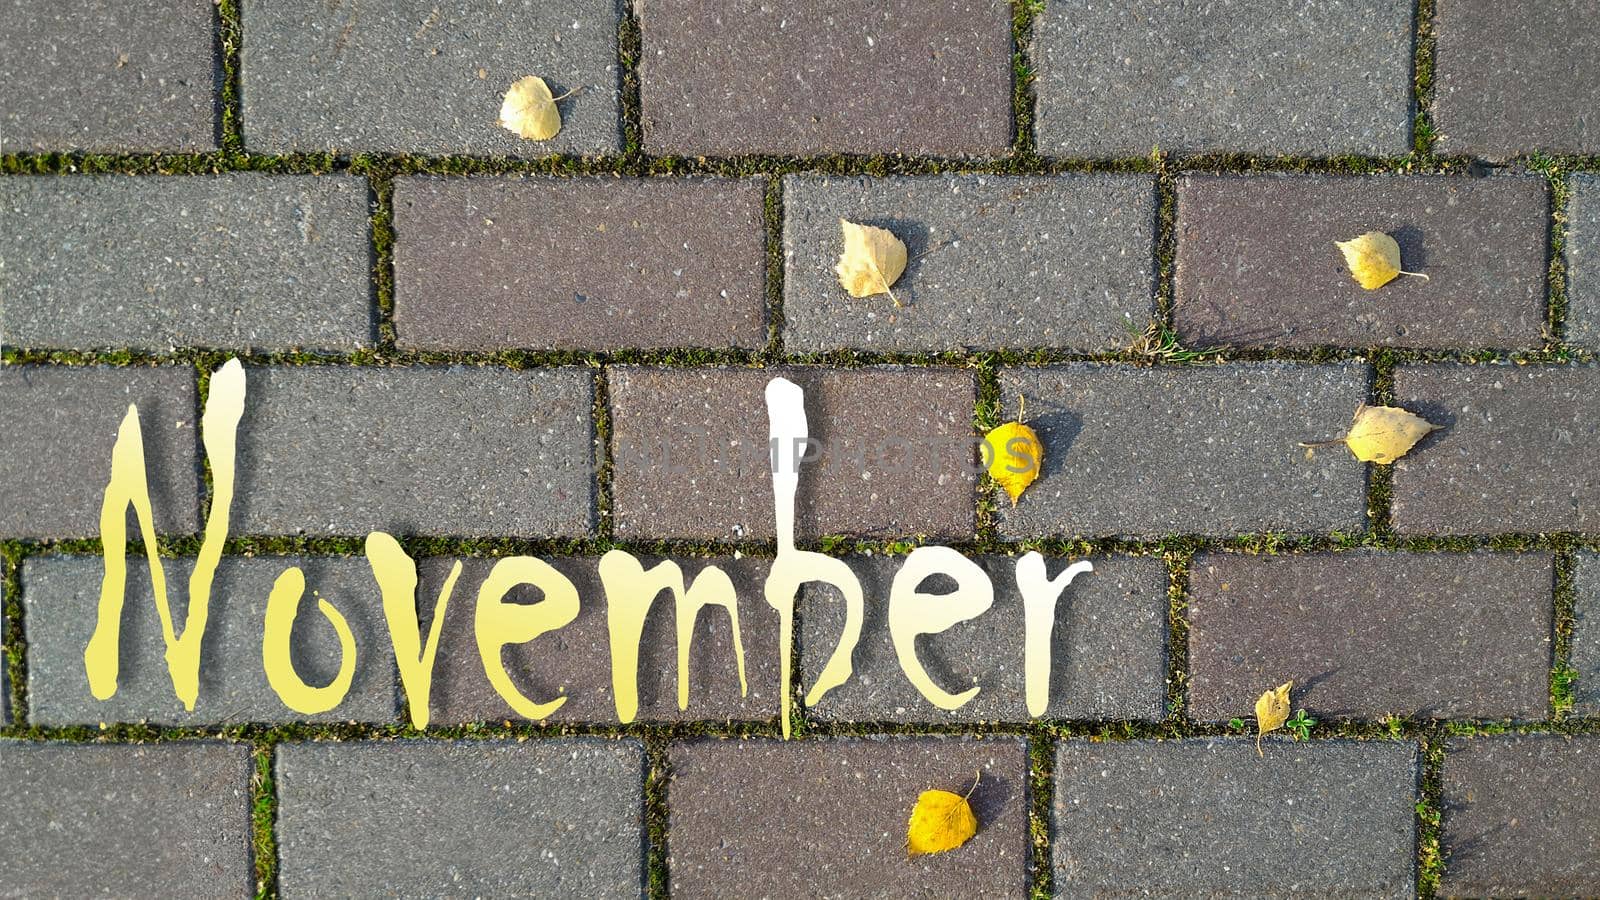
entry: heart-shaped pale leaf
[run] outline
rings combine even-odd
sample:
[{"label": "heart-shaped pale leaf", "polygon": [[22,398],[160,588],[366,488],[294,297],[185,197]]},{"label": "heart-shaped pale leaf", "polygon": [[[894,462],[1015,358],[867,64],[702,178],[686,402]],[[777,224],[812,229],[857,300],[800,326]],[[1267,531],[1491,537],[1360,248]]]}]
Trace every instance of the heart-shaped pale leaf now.
[{"label": "heart-shaped pale leaf", "polygon": [[844,240],[844,249],[835,267],[840,283],[852,297],[858,298],[886,294],[899,306],[899,302],[890,289],[907,267],[907,248],[892,232],[882,228],[854,223],[840,219]]},{"label": "heart-shaped pale leaf", "polygon": [[505,95],[500,113],[498,124],[526,139],[547,140],[555,136],[561,128],[561,118],[555,102],[561,98],[554,97],[546,82],[539,76],[527,76],[514,83]]},{"label": "heart-shaped pale leaf", "polygon": [[1255,714],[1258,721],[1258,735],[1257,744],[1258,754],[1262,754],[1260,741],[1262,736],[1281,727],[1288,720],[1290,713],[1290,692],[1294,682],[1289,681],[1274,689],[1264,692],[1255,702]]},{"label": "heart-shaped pale leaf", "polygon": [[907,849],[911,856],[945,852],[959,847],[976,834],[978,824],[970,803],[961,795],[942,790],[929,790],[921,793],[913,810],[908,827]]},{"label": "heart-shaped pale leaf", "polygon": [[1427,275],[1402,271],[1400,249],[1396,240],[1385,232],[1373,231],[1361,235],[1351,240],[1334,242],[1342,253],[1349,269],[1356,280],[1365,290],[1375,290],[1391,281],[1399,275],[1408,275],[1427,279]]}]

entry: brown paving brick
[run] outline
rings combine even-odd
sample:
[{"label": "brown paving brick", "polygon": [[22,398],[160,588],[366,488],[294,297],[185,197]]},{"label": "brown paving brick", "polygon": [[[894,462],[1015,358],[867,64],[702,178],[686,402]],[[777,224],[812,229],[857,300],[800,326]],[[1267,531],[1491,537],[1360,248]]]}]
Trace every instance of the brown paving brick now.
[{"label": "brown paving brick", "polygon": [[1550,554],[1414,554],[1352,552],[1270,556],[1209,553],[1196,556],[1190,576],[1189,703],[1192,718],[1210,722],[1251,715],[1259,693],[1292,678],[1294,709],[1307,708],[1313,716],[1376,719],[1392,714],[1410,717],[1543,719],[1547,713],[1553,603],[1553,562]]},{"label": "brown paving brick", "polygon": [[[957,538],[972,535],[975,511],[972,418],[977,388],[969,371],[918,367],[738,369],[726,368],[668,369],[624,367],[610,370],[610,389],[613,429],[615,531],[620,536],[637,538],[771,539],[775,526],[764,388],[772,377],[785,376],[805,388],[810,435],[826,449],[821,461],[804,466],[796,515],[797,532],[803,536],[843,533],[901,538],[912,535]],[[660,446],[665,438],[673,443],[664,458]]]},{"label": "brown paving brick", "polygon": [[[748,694],[742,698],[728,618],[720,608],[708,608],[697,618],[691,664],[689,709],[678,709],[675,617],[670,593],[659,596],[648,619],[641,643],[638,686],[639,721],[762,720],[777,716],[780,679],[777,614],[763,599],[762,589],[769,563],[764,559],[677,559],[687,582],[713,563],[729,575],[739,596],[740,629],[746,661]],[[571,580],[578,590],[581,605],[578,617],[566,627],[526,644],[506,646],[501,654],[514,683],[530,700],[543,703],[565,694],[568,698],[551,720],[614,723],[618,718],[611,684],[606,599],[594,558],[551,558],[546,560]],[[495,722],[518,718],[488,682],[475,643],[473,611],[478,588],[493,566],[494,560],[468,559],[447,610],[431,697],[433,721],[440,723]],[[425,628],[452,560],[436,558],[420,562],[420,609]],[[533,602],[540,592],[527,586],[512,593],[511,599]]]},{"label": "brown paving brick", "polygon": [[[0,367],[0,393],[8,420],[0,440],[0,537],[86,537],[99,535],[99,516],[119,427],[130,403],[138,405],[156,531],[190,533],[198,530],[200,478],[196,460],[196,403],[194,370],[183,366],[137,367],[14,366]],[[130,511],[129,535],[139,533]]]},{"label": "brown paving brick", "polygon": [[1529,735],[1480,737],[1454,740],[1447,746],[1442,775],[1442,850],[1445,866],[1440,893],[1453,896],[1594,896],[1600,889],[1600,807],[1594,800],[1600,793],[1600,736]]},{"label": "brown paving brick", "polygon": [[676,347],[761,347],[766,339],[765,306],[764,186],[758,180],[407,178],[396,183],[395,318],[398,344],[404,348],[482,350],[521,348],[601,350]]},{"label": "brown paving brick", "polygon": [[[974,557],[990,576],[995,592],[994,605],[979,617],[917,641],[920,660],[939,686],[956,693],[976,685],[981,692],[957,710],[946,712],[928,702],[903,674],[888,627],[887,610],[891,583],[904,557],[857,557],[850,560],[863,584],[867,606],[862,636],[854,654],[852,680],[829,692],[809,713],[822,720],[920,722],[1029,721],[1024,684],[1024,615],[1012,557]],[[1065,719],[1160,719],[1165,712],[1168,579],[1165,565],[1157,557],[1114,557],[1093,560],[1094,572],[1077,576],[1058,602],[1053,629],[1050,703],[1044,716]],[[801,635],[802,668],[811,679],[825,666],[842,630],[846,613],[837,591],[814,583],[807,585]],[[1047,571],[1054,577],[1073,560],[1047,559]]]},{"label": "brown paving brick", "polygon": [[1585,450],[1600,441],[1600,369],[1589,365],[1537,366],[1436,364],[1398,367],[1395,376],[1395,401],[1444,428],[1430,435],[1394,467],[1392,498],[1395,529],[1407,533],[1450,534],[1491,534],[1511,532],[1594,531],[1600,521],[1600,480]]},{"label": "brown paving brick", "polygon": [[[670,816],[667,846],[673,895],[683,897],[786,896],[799,884],[818,896],[1025,897],[1028,889],[1027,755],[1025,742],[1016,738],[864,738],[860,739],[692,741],[671,749]],[[905,847],[907,820],[919,792],[934,788],[963,792],[972,787],[976,772],[982,774],[970,800],[981,826],[977,835],[957,852],[908,859]]]},{"label": "brown paving brick", "polygon": [[1435,82],[1434,121],[1439,134],[1439,152],[1503,159],[1533,151],[1588,154],[1600,153],[1600,121],[1593,112],[1600,103],[1600,70],[1589,63],[1600,56],[1600,23],[1591,0],[1440,0],[1435,18]]},{"label": "brown paving brick", "polygon": [[732,0],[709,5],[691,0],[653,0],[640,6],[643,50],[640,67],[640,93],[646,150],[683,155],[871,153],[998,155],[1011,143],[1011,11],[1007,4],[977,0],[888,0],[867,5],[843,0],[784,3]]},{"label": "brown paving brick", "polygon": [[[1247,347],[1370,346],[1534,348],[1543,345],[1547,261],[1548,193],[1544,179],[1532,178],[1269,176],[1192,176],[1179,183],[1175,321],[1184,344],[1197,347],[1224,345]],[[1400,244],[1404,269],[1429,274],[1429,280],[1401,277],[1376,291],[1365,291],[1351,276],[1335,243],[1375,229],[1392,235]]]}]

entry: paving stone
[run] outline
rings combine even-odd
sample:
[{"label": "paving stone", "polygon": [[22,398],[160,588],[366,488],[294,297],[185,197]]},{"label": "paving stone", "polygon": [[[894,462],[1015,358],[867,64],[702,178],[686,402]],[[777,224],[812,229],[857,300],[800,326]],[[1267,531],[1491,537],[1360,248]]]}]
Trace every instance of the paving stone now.
[{"label": "paving stone", "polygon": [[[0,366],[0,388],[9,420],[0,442],[0,518],[0,537],[98,537],[100,508],[110,473],[112,449],[129,403],[139,407],[154,523],[160,533],[192,533],[198,529],[200,480],[196,452],[196,405],[194,369],[178,366],[140,367],[87,367],[40,365]],[[130,512],[129,535],[139,533]]]},{"label": "paving stone", "polygon": [[[13,699],[9,675],[9,665],[0,665],[0,726],[9,726],[12,722],[12,709]],[[0,649],[9,647],[7,640],[8,629],[7,618],[1,613],[0,616]],[[0,613],[4,610],[4,585],[0,582]]]},{"label": "paving stone", "polygon": [[1355,363],[1322,365],[1272,362],[1154,368],[1098,364],[1003,370],[1001,409],[1016,410],[1019,391],[1025,397],[1028,420],[1046,449],[1042,472],[1015,508],[1001,494],[1000,534],[1013,538],[1052,534],[1101,536],[1191,534],[1224,535],[1264,531],[1319,532],[1360,529],[1365,523],[1364,467],[1347,453],[1324,452],[1309,461],[1297,442],[1335,437],[1346,430],[1351,414],[1367,396],[1367,366]]},{"label": "paving stone", "polygon": [[1036,25],[1035,52],[1039,152],[1078,157],[1143,157],[1153,150],[1327,156],[1342,154],[1397,155],[1411,151],[1413,4],[1402,0],[1332,0],[1308,6],[1290,6],[1268,0],[1208,0],[1174,5],[1156,0],[1073,0],[1049,3]]},{"label": "paving stone", "polygon": [[[790,351],[820,351],[846,347],[882,351],[909,351],[1045,347],[1091,352],[1123,347],[1131,324],[1141,330],[1153,312],[1155,196],[1153,180],[1147,176],[1000,177],[985,175],[939,175],[889,178],[841,178],[790,176],[785,180],[785,342]],[[893,289],[904,306],[898,309],[883,296],[854,299],[841,289],[833,269],[841,248],[839,218],[889,228],[905,241],[912,261]]]},{"label": "paving stone", "polygon": [[512,370],[460,367],[307,367],[247,368],[249,398],[240,428],[239,483],[234,513],[236,533],[364,535],[374,529],[400,534],[523,536],[569,536],[589,534],[595,520],[591,376],[577,369]]},{"label": "paving stone", "polygon": [[1526,735],[1457,739],[1447,745],[1442,774],[1442,851],[1446,865],[1439,892],[1452,896],[1592,896],[1600,882],[1600,845],[1594,838],[1600,831],[1600,809],[1592,800],[1600,791],[1600,736]]},{"label": "paving stone", "polygon": [[[953,693],[978,685],[980,692],[958,710],[947,712],[928,702],[903,674],[888,628],[887,605],[893,578],[904,557],[855,557],[849,561],[863,583],[867,606],[862,638],[853,655],[854,673],[849,681],[828,693],[809,713],[820,720],[917,722],[1029,722],[1024,685],[1024,621],[1022,599],[1016,587],[1014,558],[994,556],[973,558],[990,576],[996,593],[993,607],[979,617],[917,641],[919,658],[937,683]],[[1059,601],[1053,632],[1049,719],[1124,720],[1159,720],[1165,712],[1168,581],[1165,565],[1156,556],[1093,559],[1094,572],[1078,576]],[[806,586],[801,626],[802,668],[810,682],[822,671],[842,632],[846,612],[837,591],[814,583]],[[1051,558],[1047,570],[1055,576],[1070,562]]]},{"label": "paving stone", "polygon": [[1593,349],[1600,349],[1600,176],[1576,176],[1571,179],[1571,196],[1569,202],[1565,252],[1568,307],[1565,338],[1568,342]]},{"label": "paving stone", "polygon": [[[798,883],[817,896],[1025,897],[1028,892],[1027,744],[1018,738],[883,737],[854,739],[693,741],[676,745],[671,752],[669,870],[674,897],[781,896],[792,894]],[[908,857],[905,846],[906,823],[919,792],[935,788],[964,793],[973,787],[975,773],[979,779],[970,799],[981,826],[976,836],[957,853]]]},{"label": "paving stone", "polygon": [[1576,569],[1574,575],[1576,598],[1574,631],[1571,642],[1569,664],[1577,671],[1577,679],[1574,685],[1574,710],[1578,715],[1600,716],[1600,556],[1593,553],[1578,553],[1576,557]]},{"label": "paving stone", "polygon": [[[658,596],[642,637],[638,673],[639,721],[772,720],[779,714],[780,676],[778,614],[764,602],[763,587],[770,561],[756,558],[676,559],[688,583],[713,563],[729,576],[738,594],[740,631],[745,657],[747,694],[742,696],[728,616],[719,608],[705,609],[696,621],[690,668],[690,701],[686,711],[677,706],[676,621],[671,593]],[[529,643],[506,646],[501,655],[516,687],[534,702],[548,702],[564,694],[568,699],[550,720],[609,723],[619,721],[611,684],[607,603],[594,558],[544,558],[576,585],[581,603],[578,618],[562,629]],[[500,722],[519,718],[488,682],[476,645],[473,611],[478,589],[496,560],[467,559],[446,614],[430,701],[433,721],[440,723]],[[437,558],[419,562],[423,621],[431,624],[433,604],[454,560]],[[541,595],[537,588],[522,587],[510,595],[533,603]],[[660,560],[640,558],[648,566]]]},{"label": "paving stone", "polygon": [[1600,480],[1581,450],[1600,440],[1600,369],[1587,365],[1549,366],[1432,364],[1398,367],[1395,374],[1396,403],[1441,426],[1394,466],[1391,510],[1395,529],[1402,533],[1475,534],[1594,531],[1600,521]]},{"label": "paving stone", "polygon": [[121,746],[0,740],[0,864],[7,896],[75,896],[250,897],[254,887],[250,826],[252,761],[250,745],[207,742],[180,742]]},{"label": "paving stone", "polygon": [[821,458],[804,466],[796,508],[796,536],[839,534],[947,538],[971,537],[974,528],[976,456],[971,424],[977,388],[970,372],[935,367],[807,368],[742,369],[726,368],[666,369],[623,366],[609,371],[613,437],[615,531],[619,537],[771,540],[775,526],[765,387],[773,377],[788,377],[806,390],[810,437],[820,445]]},{"label": "paving stone", "polygon": [[638,896],[643,894],[642,791],[645,771],[642,745],[632,740],[557,739],[526,741],[443,741],[290,743],[279,746],[276,767],[280,802],[276,828],[280,852],[279,887],[284,897],[327,896]]},{"label": "paving stone", "polygon": [[460,179],[416,178],[399,180],[396,187],[395,315],[398,344],[404,348],[477,350],[527,347],[594,350],[677,347],[760,348],[766,343],[764,187],[760,180],[682,179]]},{"label": "paving stone", "polygon": [[[375,6],[300,0],[244,3],[241,89],[244,142],[257,152],[379,152],[537,157],[552,154],[604,154],[621,148],[620,87],[616,45],[620,4],[613,0],[513,0],[507,3],[440,5],[427,0],[400,0]],[[528,75],[541,75],[556,95],[577,92],[557,104],[563,121],[559,134],[547,141],[525,140],[496,124],[504,94],[514,82]]]},{"label": "paving stone", "polygon": [[1293,678],[1293,706],[1320,718],[1380,719],[1392,713],[1407,717],[1544,719],[1548,713],[1554,573],[1550,554],[1474,553],[1409,554],[1359,551],[1268,556],[1210,553],[1196,556],[1190,575],[1189,714],[1199,721],[1221,721],[1250,715],[1261,692]]},{"label": "paving stone", "polygon": [[1144,893],[1178,896],[1414,896],[1415,811],[1419,773],[1414,743],[1323,740],[1303,744],[1275,738],[1265,742],[1263,759],[1249,739],[1195,739],[1175,741],[1062,742],[1056,755],[1054,813],[1054,884],[1058,896]]},{"label": "paving stone", "polygon": [[[1542,347],[1545,321],[1549,198],[1543,178],[1276,176],[1191,176],[1180,181],[1174,318],[1185,346],[1310,347],[1321,345],[1524,349]],[[1400,245],[1404,269],[1428,274],[1428,279],[1401,277],[1377,291],[1365,291],[1351,276],[1335,243],[1375,229],[1392,235]]]},{"label": "paving stone", "polygon": [[1439,152],[1502,159],[1534,151],[1581,154],[1600,154],[1600,124],[1593,111],[1600,98],[1600,72],[1577,61],[1600,57],[1600,25],[1589,0],[1450,0],[1438,4],[1435,19],[1435,96],[1433,112]]},{"label": "paving stone", "polygon": [[209,151],[219,146],[218,100],[222,73],[216,47],[217,16],[210,3],[128,4],[98,3],[52,4],[10,0],[0,6],[7,27],[0,34],[0,125],[8,152],[71,151],[114,152]]},{"label": "paving stone", "polygon": [[6,226],[0,230],[0,289],[8,297],[3,316],[4,340],[14,346],[41,348],[129,348],[163,351],[178,347],[281,350],[295,348],[345,352],[374,343],[367,181],[353,177],[232,174],[212,177],[21,177],[0,181],[0,206]]},{"label": "paving stone", "polygon": [[[97,557],[32,557],[23,562],[24,619],[29,648],[29,710],[32,723],[49,726],[137,721],[188,727],[251,722],[340,721],[389,722],[397,718],[395,663],[378,589],[363,558],[225,557],[217,569],[202,652],[200,690],[194,712],[185,711],[175,694],[164,656],[165,648],[146,561],[131,556],[122,622],[118,690],[110,700],[98,701],[91,695],[82,657],[97,624],[103,561]],[[334,710],[310,716],[285,707],[266,679],[262,661],[262,632],[267,600],[278,576],[291,565],[301,567],[308,585],[295,624],[291,648],[297,674],[310,685],[327,685],[335,679],[341,662],[336,632],[316,609],[316,597],[327,599],[346,618],[356,642],[356,669],[348,697]],[[168,559],[163,562],[176,629],[184,628],[193,559]]]},{"label": "paving stone", "polygon": [[680,155],[894,153],[946,156],[1002,154],[1010,148],[1012,133],[1011,11],[1005,4],[972,0],[887,0],[867,7],[845,0],[776,4],[752,0],[727,0],[709,7],[695,0],[652,0],[639,6],[643,49],[639,71],[644,140],[648,152]]}]

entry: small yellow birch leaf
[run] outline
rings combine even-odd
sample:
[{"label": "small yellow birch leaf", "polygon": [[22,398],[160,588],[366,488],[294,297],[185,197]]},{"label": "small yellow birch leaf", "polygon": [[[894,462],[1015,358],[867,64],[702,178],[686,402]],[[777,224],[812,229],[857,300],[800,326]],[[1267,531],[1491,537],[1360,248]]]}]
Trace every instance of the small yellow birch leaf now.
[{"label": "small yellow birch leaf", "polygon": [[1428,279],[1426,274],[1406,272],[1401,269],[1401,257],[1399,245],[1394,238],[1384,232],[1372,231],[1361,235],[1351,240],[1334,242],[1342,253],[1349,269],[1356,280],[1365,290],[1375,290],[1402,274]]},{"label": "small yellow birch leaf", "polygon": [[921,793],[912,812],[909,823],[907,845],[910,856],[945,852],[959,847],[976,834],[978,822],[968,800],[961,795],[942,790],[929,790]]},{"label": "small yellow birch leaf", "polygon": [[1258,734],[1257,743],[1258,755],[1263,755],[1260,742],[1263,735],[1281,727],[1288,720],[1290,713],[1290,692],[1294,682],[1289,681],[1272,690],[1265,691],[1255,702],[1255,714],[1258,721]]},{"label": "small yellow birch leaf", "polygon": [[852,297],[862,298],[886,293],[897,306],[901,305],[891,290],[892,286],[905,270],[908,258],[906,246],[891,232],[879,227],[858,224],[840,219],[844,240],[844,249],[835,267],[840,283]]},{"label": "small yellow birch leaf", "polygon": [[1376,407],[1360,404],[1351,427],[1343,441],[1360,461],[1388,464],[1403,456],[1426,435],[1440,427],[1402,408],[1380,406]]},{"label": "small yellow birch leaf", "polygon": [[985,441],[989,449],[988,474],[1006,491],[1015,507],[1023,491],[1036,480],[1041,469],[1044,450],[1035,430],[1020,421],[1003,423],[985,434]]},{"label": "small yellow birch leaf", "polygon": [[554,137],[559,131],[562,124],[556,101],[565,97],[554,97],[546,82],[539,76],[527,76],[514,83],[505,95],[497,124],[527,139],[546,140]]}]

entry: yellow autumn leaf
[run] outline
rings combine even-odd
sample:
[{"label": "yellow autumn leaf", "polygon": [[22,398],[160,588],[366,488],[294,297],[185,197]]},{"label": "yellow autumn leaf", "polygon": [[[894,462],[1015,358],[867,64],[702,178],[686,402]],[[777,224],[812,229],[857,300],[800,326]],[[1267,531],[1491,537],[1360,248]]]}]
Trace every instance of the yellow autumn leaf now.
[{"label": "yellow autumn leaf", "polygon": [[526,139],[545,140],[552,138],[559,132],[562,122],[556,103],[573,92],[554,97],[545,80],[537,76],[527,76],[514,83],[506,93],[500,112],[498,124]]},{"label": "yellow autumn leaf", "polygon": [[1264,755],[1261,750],[1261,737],[1267,733],[1279,728],[1288,720],[1290,713],[1290,693],[1294,681],[1289,681],[1272,690],[1265,691],[1255,702],[1255,715],[1258,721],[1258,734],[1257,743],[1258,755]]},{"label": "yellow autumn leaf", "polygon": [[1003,423],[985,434],[988,462],[986,471],[1006,491],[1015,507],[1023,491],[1038,478],[1042,467],[1044,449],[1036,432],[1024,422],[1025,398],[1019,398],[1019,412],[1017,420]]},{"label": "yellow autumn leaf", "polygon": [[1400,274],[1428,279],[1426,274],[1402,271],[1400,248],[1396,240],[1385,232],[1372,231],[1347,241],[1335,241],[1355,279],[1365,290],[1375,290],[1389,282]]},{"label": "yellow autumn leaf", "polygon": [[909,855],[913,856],[945,852],[959,847],[976,834],[978,823],[967,797],[944,790],[929,790],[921,793],[914,807],[909,821],[907,844]]},{"label": "yellow autumn leaf", "polygon": [[841,284],[852,297],[862,298],[886,293],[897,306],[902,305],[892,291],[892,286],[905,270],[908,258],[906,246],[891,232],[883,228],[853,223],[841,218],[840,222],[844,239],[844,249],[835,267],[835,271]]},{"label": "yellow autumn leaf", "polygon": [[1328,441],[1301,443],[1303,447],[1312,448],[1344,443],[1360,461],[1389,464],[1403,456],[1428,434],[1440,427],[1402,408],[1381,406],[1368,406],[1362,402],[1358,407],[1351,426],[1345,437]]}]

